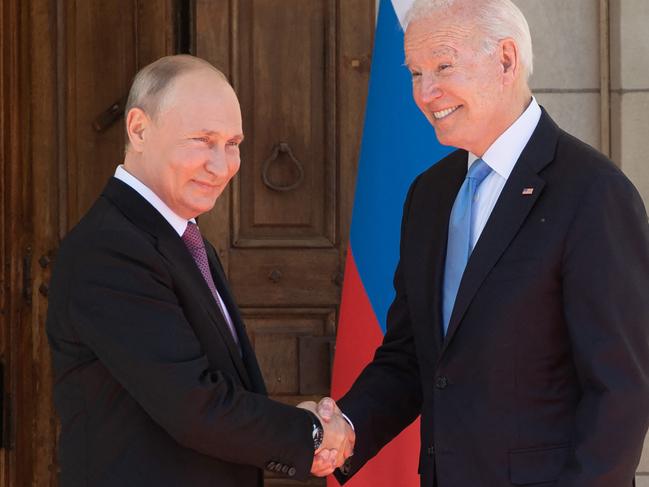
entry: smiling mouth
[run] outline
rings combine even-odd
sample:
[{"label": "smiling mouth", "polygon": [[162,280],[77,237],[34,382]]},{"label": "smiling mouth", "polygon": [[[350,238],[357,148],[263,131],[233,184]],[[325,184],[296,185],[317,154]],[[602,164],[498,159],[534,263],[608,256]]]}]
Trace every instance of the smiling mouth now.
[{"label": "smiling mouth", "polygon": [[455,112],[459,107],[460,109],[460,105],[453,107],[441,111],[433,112],[433,115],[436,120],[440,120],[447,117],[451,114]]},{"label": "smiling mouth", "polygon": [[216,184],[212,184],[194,180],[194,183],[200,186],[200,187],[212,189],[216,188],[217,186]]}]

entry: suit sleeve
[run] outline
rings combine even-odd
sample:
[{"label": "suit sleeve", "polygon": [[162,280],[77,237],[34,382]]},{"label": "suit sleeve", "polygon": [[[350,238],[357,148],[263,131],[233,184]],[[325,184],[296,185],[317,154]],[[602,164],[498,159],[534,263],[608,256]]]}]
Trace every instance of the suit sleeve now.
[{"label": "suit sleeve", "polygon": [[563,266],[563,295],[565,316],[570,335],[574,361],[582,390],[577,412],[575,455],[557,482],[557,487],[590,487],[631,486],[638,464],[649,419],[649,277],[649,232],[646,212],[637,191],[621,173],[608,173],[600,176],[583,199],[566,241]]},{"label": "suit sleeve", "polygon": [[266,396],[245,390],[236,379],[224,371],[211,368],[174,292],[168,263],[152,249],[151,244],[133,240],[133,235],[104,231],[73,261],[64,314],[81,342],[87,345],[111,374],[152,418],[180,444],[203,454],[231,462],[252,465],[262,468],[271,460],[293,466],[296,470],[295,479],[308,477],[313,457],[312,421],[305,411],[270,400]]},{"label": "suit sleeve", "polygon": [[[409,312],[408,299],[403,278],[402,263],[398,263],[394,277],[395,298],[388,311],[385,336],[372,361],[361,373],[349,391],[338,402],[339,407],[352,421],[356,434],[356,442],[354,454],[346,464],[345,475],[339,469],[335,475],[341,483],[345,482],[382,448],[418,417],[421,411],[422,397],[419,370]],[[401,250],[406,237],[407,220],[410,203],[417,181],[416,179],[409,191],[404,207],[401,234]]]}]

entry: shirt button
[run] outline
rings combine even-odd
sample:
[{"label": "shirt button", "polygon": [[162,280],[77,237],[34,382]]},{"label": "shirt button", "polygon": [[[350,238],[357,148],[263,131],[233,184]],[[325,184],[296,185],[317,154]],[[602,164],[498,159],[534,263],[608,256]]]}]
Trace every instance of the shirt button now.
[{"label": "shirt button", "polygon": [[444,389],[448,386],[449,382],[448,378],[445,376],[439,376],[436,381],[436,387],[439,389]]}]

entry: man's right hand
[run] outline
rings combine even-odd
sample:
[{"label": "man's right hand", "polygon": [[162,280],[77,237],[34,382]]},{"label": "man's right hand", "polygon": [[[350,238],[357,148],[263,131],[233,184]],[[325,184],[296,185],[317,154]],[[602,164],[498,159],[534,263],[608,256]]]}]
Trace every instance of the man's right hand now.
[{"label": "man's right hand", "polygon": [[309,410],[318,416],[323,427],[324,437],[321,446],[315,453],[311,473],[316,476],[322,477],[330,474],[339,467],[352,455],[355,441],[355,435],[351,426],[344,418],[332,398],[324,398],[317,404],[312,401],[300,403],[298,407]]}]

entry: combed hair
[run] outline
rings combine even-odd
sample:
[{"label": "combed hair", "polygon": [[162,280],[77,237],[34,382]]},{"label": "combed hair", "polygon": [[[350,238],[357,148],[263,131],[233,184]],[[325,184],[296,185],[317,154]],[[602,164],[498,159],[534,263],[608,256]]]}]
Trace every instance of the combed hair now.
[{"label": "combed hair", "polygon": [[165,97],[176,78],[189,72],[207,68],[216,72],[227,82],[226,78],[221,71],[205,60],[189,55],[177,55],[165,56],[146,66],[137,73],[131,87],[125,108],[125,113],[136,107],[146,112],[151,118],[155,118],[159,112]]},{"label": "combed hair", "polygon": [[[472,0],[472,16],[476,26],[485,33],[484,52],[488,54],[493,54],[500,40],[507,38],[513,38],[519,49],[521,65],[527,78],[533,73],[533,53],[531,36],[528,23],[519,8],[510,0]],[[405,18],[406,26],[412,21],[430,17],[435,12],[448,9],[459,3],[455,0],[415,0]]]},{"label": "combed hair", "polygon": [[[165,96],[169,93],[174,81],[183,74],[203,69],[210,69],[215,72],[227,83],[227,79],[223,73],[205,60],[189,55],[182,54],[163,57],[144,67],[136,75],[132,84],[124,111],[125,115],[133,108],[140,108],[149,115],[152,119],[156,118],[164,104]],[[126,141],[126,148],[128,148],[129,140],[127,134]]]}]

